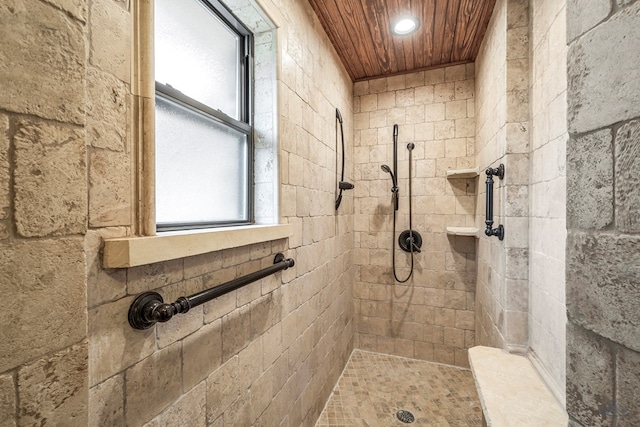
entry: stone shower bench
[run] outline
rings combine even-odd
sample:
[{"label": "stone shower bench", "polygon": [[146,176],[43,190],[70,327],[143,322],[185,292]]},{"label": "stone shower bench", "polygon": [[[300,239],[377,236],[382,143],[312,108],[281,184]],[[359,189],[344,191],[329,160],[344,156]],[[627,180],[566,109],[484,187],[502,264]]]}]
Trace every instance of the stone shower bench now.
[{"label": "stone shower bench", "polygon": [[566,427],[568,423],[568,417],[546,385],[539,376],[531,363],[526,357],[508,353],[500,349],[480,346],[476,346],[468,350],[470,364],[483,410],[483,426],[507,427],[511,426],[515,427],[530,426],[534,427],[547,426],[551,427],[560,426]]}]

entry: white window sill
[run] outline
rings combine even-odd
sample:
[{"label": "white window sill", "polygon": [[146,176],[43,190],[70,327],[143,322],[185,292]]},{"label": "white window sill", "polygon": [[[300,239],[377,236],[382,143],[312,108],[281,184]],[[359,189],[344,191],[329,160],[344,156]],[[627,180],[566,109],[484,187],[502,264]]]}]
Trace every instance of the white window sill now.
[{"label": "white window sill", "polygon": [[286,238],[292,235],[293,228],[289,223],[280,225],[260,225],[201,230],[191,230],[187,232],[167,232],[154,236],[105,239],[103,259],[103,268],[126,268],[186,257],[242,246]]}]

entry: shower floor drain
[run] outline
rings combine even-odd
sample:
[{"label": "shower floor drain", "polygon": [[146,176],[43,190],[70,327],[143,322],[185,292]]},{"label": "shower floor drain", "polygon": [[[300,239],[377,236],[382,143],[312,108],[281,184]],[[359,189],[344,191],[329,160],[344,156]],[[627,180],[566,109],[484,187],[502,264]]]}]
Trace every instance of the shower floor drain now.
[{"label": "shower floor drain", "polygon": [[396,413],[397,417],[401,422],[406,423],[411,423],[415,421],[415,417],[414,416],[411,412],[405,410],[401,410]]}]

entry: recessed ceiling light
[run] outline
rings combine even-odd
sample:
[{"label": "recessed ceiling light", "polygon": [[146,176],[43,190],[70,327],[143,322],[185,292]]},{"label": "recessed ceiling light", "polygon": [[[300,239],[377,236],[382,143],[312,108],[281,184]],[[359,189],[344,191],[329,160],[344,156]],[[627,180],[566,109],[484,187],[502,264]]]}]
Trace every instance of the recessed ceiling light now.
[{"label": "recessed ceiling light", "polygon": [[392,26],[391,30],[394,35],[404,36],[413,33],[419,27],[419,23],[418,19],[412,16],[403,16],[396,20]]}]

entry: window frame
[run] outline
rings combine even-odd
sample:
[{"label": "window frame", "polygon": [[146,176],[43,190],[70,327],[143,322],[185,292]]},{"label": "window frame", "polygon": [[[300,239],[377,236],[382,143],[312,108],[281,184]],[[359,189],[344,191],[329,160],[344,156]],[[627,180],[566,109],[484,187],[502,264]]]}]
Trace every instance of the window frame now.
[{"label": "window frame", "polygon": [[[103,236],[102,267],[106,269],[128,268],[162,262],[261,243],[273,242],[293,237],[294,225],[282,219],[280,205],[281,185],[279,139],[282,124],[278,120],[278,111],[286,111],[283,99],[280,95],[282,66],[278,56],[281,46],[287,45],[288,35],[282,24],[286,21],[277,7],[266,0],[249,0],[253,8],[229,8],[254,34],[251,55],[267,54],[268,61],[256,62],[251,58],[255,73],[252,77],[252,83],[261,95],[259,99],[253,99],[253,116],[256,173],[254,197],[254,224],[239,226],[157,233],[155,215],[155,83],[153,58],[154,46],[154,0],[133,0],[131,4],[132,18],[131,114],[133,118],[129,131],[131,135],[131,152],[130,161],[132,193],[131,222],[129,227],[112,231]],[[260,179],[258,173],[261,169],[260,158],[264,152],[275,168]],[[266,82],[267,91],[265,98],[260,87]],[[267,200],[264,205],[256,197],[262,196]],[[269,174],[273,180],[265,187]],[[270,117],[263,123],[265,114]]]},{"label": "window frame", "polygon": [[155,232],[183,231],[205,229],[212,229],[235,226],[247,226],[255,223],[254,202],[254,173],[255,151],[253,115],[254,111],[253,62],[253,33],[248,29],[218,0],[195,0],[220,19],[221,23],[240,38],[238,59],[239,107],[240,112],[238,120],[226,114],[190,97],[168,85],[155,81],[155,70],[154,74],[154,84],[155,88],[154,101],[159,97],[182,106],[196,114],[200,114],[224,126],[232,129],[245,135],[247,140],[246,203],[246,220],[237,220],[198,222],[158,223],[155,219]]}]

